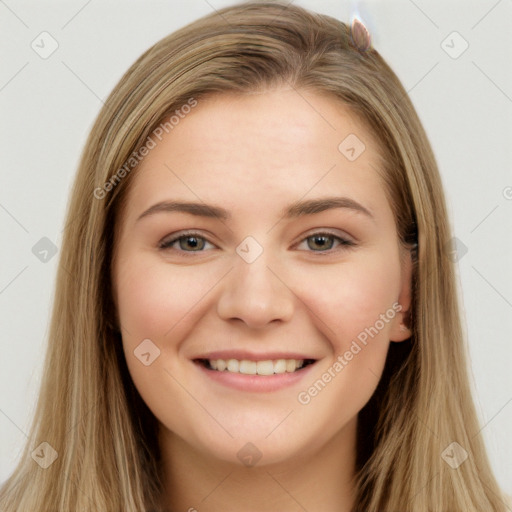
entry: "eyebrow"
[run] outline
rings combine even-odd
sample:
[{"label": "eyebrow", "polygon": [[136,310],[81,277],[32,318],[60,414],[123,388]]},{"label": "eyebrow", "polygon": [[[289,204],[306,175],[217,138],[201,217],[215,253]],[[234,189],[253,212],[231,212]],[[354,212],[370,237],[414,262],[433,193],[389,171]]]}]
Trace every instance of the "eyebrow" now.
[{"label": "eyebrow", "polygon": [[[323,198],[299,201],[288,206],[281,213],[281,217],[290,219],[319,213],[327,210],[341,208],[364,214],[371,219],[375,220],[373,215],[370,210],[351,198],[345,197],[327,197]],[[137,222],[143,218],[158,213],[181,212],[201,217],[213,218],[217,218],[221,220],[229,220],[233,217],[230,212],[222,207],[204,203],[177,201],[170,200],[157,203],[146,210],[137,218]]]}]

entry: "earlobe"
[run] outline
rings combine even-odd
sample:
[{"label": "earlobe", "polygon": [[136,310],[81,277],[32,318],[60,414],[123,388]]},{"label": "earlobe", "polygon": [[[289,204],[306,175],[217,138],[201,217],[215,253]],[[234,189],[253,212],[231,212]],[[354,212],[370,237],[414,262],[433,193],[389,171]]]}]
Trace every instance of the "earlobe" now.
[{"label": "earlobe", "polygon": [[411,338],[412,333],[411,328],[407,327],[403,322],[399,324],[398,330],[398,334],[396,335],[392,335],[390,341],[395,342],[399,342],[406,341]]},{"label": "earlobe", "polygon": [[412,330],[408,327],[402,322],[398,326],[394,326],[391,331],[390,336],[390,342],[399,342],[406,341],[410,339],[412,335]]}]

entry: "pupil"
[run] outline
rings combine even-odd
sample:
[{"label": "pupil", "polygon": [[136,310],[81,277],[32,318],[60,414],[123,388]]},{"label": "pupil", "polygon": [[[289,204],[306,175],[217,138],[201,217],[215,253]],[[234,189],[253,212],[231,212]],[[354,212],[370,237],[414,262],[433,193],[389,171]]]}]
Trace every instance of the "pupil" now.
[{"label": "pupil", "polygon": [[186,237],[186,243],[190,246],[188,247],[197,248],[199,246],[197,237],[191,236],[190,237]]},{"label": "pupil", "polygon": [[326,246],[326,242],[325,244],[326,239],[331,238],[328,236],[321,235],[323,236],[313,236],[314,243],[318,245],[321,248],[325,248]]}]

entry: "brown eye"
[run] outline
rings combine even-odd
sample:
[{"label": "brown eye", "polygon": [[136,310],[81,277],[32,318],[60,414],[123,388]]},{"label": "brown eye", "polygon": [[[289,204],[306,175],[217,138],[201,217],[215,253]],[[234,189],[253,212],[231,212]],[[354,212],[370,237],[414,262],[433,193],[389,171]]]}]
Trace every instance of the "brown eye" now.
[{"label": "brown eye", "polygon": [[331,233],[327,232],[320,232],[310,235],[302,241],[307,241],[307,247],[313,252],[330,252],[338,249],[332,249],[336,242],[338,242],[338,248],[346,248],[355,246],[356,244],[352,241],[346,238],[340,237]]},{"label": "brown eye", "polygon": [[321,249],[319,250],[331,249],[334,243],[334,237],[329,235],[315,235],[307,238],[308,241],[312,241],[311,245],[308,242],[308,247],[312,249]]},{"label": "brown eye", "polygon": [[181,237],[177,240],[181,249],[187,250],[188,248],[192,248],[192,250],[197,250],[197,249],[201,250],[204,246],[204,239],[198,237],[192,236],[186,235],[188,236]]},{"label": "brown eye", "polygon": [[[171,238],[163,240],[159,245],[159,249],[172,249],[176,250],[180,252],[202,252],[205,247],[205,244],[209,243],[205,238],[196,233],[186,233]],[[179,248],[173,247],[177,242]]]}]

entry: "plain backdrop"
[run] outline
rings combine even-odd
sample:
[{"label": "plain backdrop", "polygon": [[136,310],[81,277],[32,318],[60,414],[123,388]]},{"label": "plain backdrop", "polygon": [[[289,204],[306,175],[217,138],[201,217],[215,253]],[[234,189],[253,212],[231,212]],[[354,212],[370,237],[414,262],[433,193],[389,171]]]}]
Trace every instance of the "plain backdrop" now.
[{"label": "plain backdrop", "polygon": [[[9,476],[24,445],[40,382],[66,206],[77,163],[88,132],[103,102],[118,80],[139,55],[159,39],[187,23],[234,2],[217,0],[147,1],[66,0],[61,2],[0,0],[0,98],[1,140],[0,223],[3,248],[0,252],[1,357],[0,364],[0,482]],[[512,2],[508,0],[439,1],[413,0],[360,2],[296,0],[296,4],[349,22],[357,9],[372,35],[374,46],[392,67],[409,93],[431,141],[445,186],[450,216],[458,249],[458,274],[469,346],[475,397],[491,462],[504,491],[512,495],[512,342],[512,142]],[[56,253],[42,256],[38,248],[54,246]]]}]

